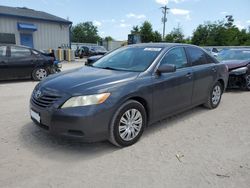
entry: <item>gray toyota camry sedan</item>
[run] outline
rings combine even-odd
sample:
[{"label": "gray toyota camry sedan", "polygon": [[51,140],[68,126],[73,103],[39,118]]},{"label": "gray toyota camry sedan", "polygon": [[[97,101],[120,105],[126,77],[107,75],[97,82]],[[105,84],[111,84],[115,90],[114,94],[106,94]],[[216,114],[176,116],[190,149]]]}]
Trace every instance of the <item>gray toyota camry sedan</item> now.
[{"label": "gray toyota camry sedan", "polygon": [[132,45],[120,48],[112,52],[107,54],[90,66],[85,66],[77,69],[64,72],[50,76],[38,84],[33,91],[30,101],[30,112],[31,118],[38,126],[52,134],[79,138],[88,142],[108,140],[115,145],[122,147],[131,145],[137,142],[143,133],[144,129],[152,123],[172,115],[202,104],[211,109],[216,108],[219,104],[228,79],[228,69],[226,65],[221,64],[202,49],[196,46],[184,44],[150,43],[144,44]]}]

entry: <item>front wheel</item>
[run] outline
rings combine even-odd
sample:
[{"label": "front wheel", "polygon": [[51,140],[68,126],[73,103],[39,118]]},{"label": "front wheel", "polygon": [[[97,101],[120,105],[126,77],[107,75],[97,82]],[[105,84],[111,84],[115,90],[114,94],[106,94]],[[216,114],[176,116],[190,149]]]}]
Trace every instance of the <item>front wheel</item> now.
[{"label": "front wheel", "polygon": [[113,144],[120,147],[124,147],[132,145],[138,141],[142,134],[147,120],[146,113],[145,109],[142,104],[138,102],[133,100],[128,100],[130,101],[125,102],[116,112],[113,117],[110,127],[110,136],[109,141]]},{"label": "front wheel", "polygon": [[217,108],[220,103],[222,94],[223,92],[222,86],[218,81],[213,87],[211,91],[210,92],[209,96],[206,103],[204,104],[207,108],[212,109]]},{"label": "front wheel", "polygon": [[44,79],[44,78],[48,76],[48,71],[44,68],[37,68],[33,70],[32,74],[32,78],[36,81],[40,81]]}]

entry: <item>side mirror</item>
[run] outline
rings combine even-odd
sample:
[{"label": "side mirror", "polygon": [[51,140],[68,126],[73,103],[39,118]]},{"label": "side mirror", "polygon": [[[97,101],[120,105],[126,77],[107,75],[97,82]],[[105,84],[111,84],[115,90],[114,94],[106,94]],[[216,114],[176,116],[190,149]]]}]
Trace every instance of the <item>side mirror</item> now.
[{"label": "side mirror", "polygon": [[175,72],[176,70],[176,66],[172,64],[163,64],[159,66],[157,70],[158,73],[166,73]]}]

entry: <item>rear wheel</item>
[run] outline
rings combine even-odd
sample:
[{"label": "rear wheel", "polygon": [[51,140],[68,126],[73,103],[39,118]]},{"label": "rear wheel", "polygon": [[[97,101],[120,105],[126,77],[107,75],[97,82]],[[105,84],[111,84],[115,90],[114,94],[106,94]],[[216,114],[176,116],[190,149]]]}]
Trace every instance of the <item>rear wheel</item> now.
[{"label": "rear wheel", "polygon": [[146,112],[142,104],[138,102],[133,100],[129,100],[120,107],[114,115],[110,126],[110,137],[109,139],[111,143],[115,145],[120,147],[124,147],[132,145],[138,141],[142,134],[147,121],[146,118]]},{"label": "rear wheel", "polygon": [[250,91],[250,74],[246,74],[245,79],[245,84],[244,89],[248,91]]},{"label": "rear wheel", "polygon": [[47,77],[48,75],[48,71],[44,68],[37,68],[33,70],[32,74],[32,78],[36,81],[40,81]]},{"label": "rear wheel", "polygon": [[206,103],[204,104],[207,108],[212,109],[216,108],[219,104],[221,100],[221,98],[223,91],[222,85],[218,82],[213,86],[213,87],[211,91],[210,92],[209,96]]}]

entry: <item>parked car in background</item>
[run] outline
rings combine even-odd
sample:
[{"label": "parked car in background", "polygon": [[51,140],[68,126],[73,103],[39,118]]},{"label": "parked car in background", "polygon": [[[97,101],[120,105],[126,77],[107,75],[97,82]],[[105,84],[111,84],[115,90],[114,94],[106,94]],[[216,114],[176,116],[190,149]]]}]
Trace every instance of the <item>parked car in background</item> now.
[{"label": "parked car in background", "polygon": [[43,79],[49,75],[54,73],[58,71],[54,69],[59,68],[60,64],[54,64],[55,58],[50,56],[52,55],[50,54],[46,54],[34,49],[22,46],[4,44],[0,44],[0,80],[5,80],[25,78],[33,78],[33,79],[38,81]]},{"label": "parked car in background", "polygon": [[225,50],[221,53],[218,54],[218,60],[227,65],[229,70],[229,79],[228,88],[234,88],[236,87],[241,88],[245,90],[250,90],[250,47],[249,49],[245,48],[240,48],[242,49],[229,49]]},{"label": "parked car in background", "polygon": [[102,55],[94,55],[96,56],[92,56],[88,58],[87,59],[87,63],[86,61],[85,65],[91,65],[95,62],[102,57],[104,56]]},{"label": "parked car in background", "polygon": [[75,51],[75,56],[80,58],[93,56],[98,55],[103,55],[107,53],[107,50],[102,46],[82,46]]},{"label": "parked car in background", "polygon": [[41,128],[53,134],[80,138],[86,141],[93,141],[108,140],[115,145],[120,147],[129,146],[138,141],[146,126],[164,118],[202,104],[211,109],[216,108],[220,103],[222,94],[227,84],[228,74],[226,65],[220,63],[200,48],[196,46],[184,44],[149,43],[147,44],[140,44],[123,47],[107,54],[90,66],[84,66],[78,69],[60,73],[49,77],[40,83],[35,87],[30,100],[30,109],[31,119]]},{"label": "parked car in background", "polygon": [[92,53],[92,55],[103,55],[107,53],[108,51],[102,46],[93,46],[91,47],[90,48],[90,49]]},{"label": "parked car in background", "polygon": [[217,57],[217,56],[219,52],[219,50],[217,48],[213,47],[205,47],[204,49],[212,55],[212,56]]}]

